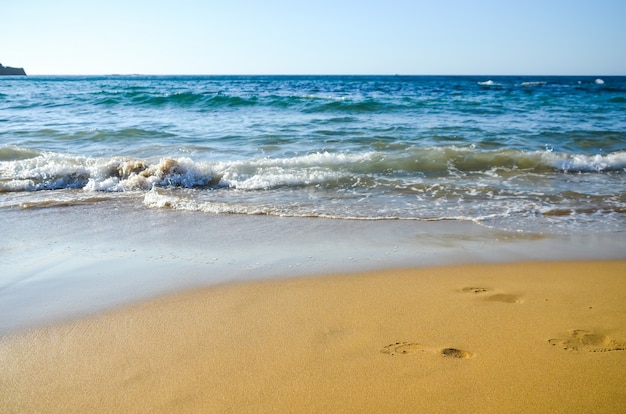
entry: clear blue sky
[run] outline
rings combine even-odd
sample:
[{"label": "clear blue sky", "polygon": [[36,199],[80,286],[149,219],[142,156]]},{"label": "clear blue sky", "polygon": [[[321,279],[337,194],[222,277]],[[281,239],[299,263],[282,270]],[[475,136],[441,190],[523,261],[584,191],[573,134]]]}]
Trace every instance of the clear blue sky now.
[{"label": "clear blue sky", "polygon": [[282,0],[114,0],[100,1],[78,0],[15,0],[0,4],[0,63],[9,66],[23,66],[29,74],[394,74],[486,74],[626,75],[626,0],[320,0],[312,1]]}]

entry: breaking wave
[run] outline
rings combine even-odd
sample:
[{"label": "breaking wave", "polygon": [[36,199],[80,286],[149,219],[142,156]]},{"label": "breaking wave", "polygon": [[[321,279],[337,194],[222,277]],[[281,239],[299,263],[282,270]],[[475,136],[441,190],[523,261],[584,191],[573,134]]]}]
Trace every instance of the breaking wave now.
[{"label": "breaking wave", "polygon": [[320,152],[286,158],[262,158],[217,162],[200,162],[187,158],[166,157],[153,161],[120,157],[96,158],[49,152],[40,152],[12,146],[0,149],[0,191],[5,192],[71,189],[115,192],[134,190],[148,190],[154,187],[209,188],[230,188],[244,190],[260,190],[284,187],[298,187],[320,185],[337,187],[366,186],[371,189],[421,177],[432,178],[477,172],[517,172],[522,180],[527,173],[539,174],[561,172],[601,173],[606,172],[626,172],[626,151],[593,155],[558,153],[550,151],[494,150],[487,151],[470,148],[446,147],[415,148],[396,153],[382,152],[342,153]]}]

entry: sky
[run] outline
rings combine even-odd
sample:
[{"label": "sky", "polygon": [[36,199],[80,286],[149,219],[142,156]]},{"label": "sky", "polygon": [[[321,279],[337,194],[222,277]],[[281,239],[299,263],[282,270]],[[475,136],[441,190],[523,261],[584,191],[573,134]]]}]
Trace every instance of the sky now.
[{"label": "sky", "polygon": [[5,0],[0,7],[0,64],[25,68],[28,75],[169,74],[379,74],[454,75],[626,75],[626,0],[320,0],[312,1],[284,0],[117,0],[97,1],[75,0]]}]

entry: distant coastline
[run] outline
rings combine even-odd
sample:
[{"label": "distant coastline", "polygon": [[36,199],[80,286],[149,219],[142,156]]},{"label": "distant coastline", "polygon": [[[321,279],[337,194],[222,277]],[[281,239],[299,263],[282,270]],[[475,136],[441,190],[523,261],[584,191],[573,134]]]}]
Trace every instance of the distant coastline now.
[{"label": "distant coastline", "polygon": [[9,75],[18,76],[26,76],[26,72],[23,68],[7,67],[9,66],[6,67],[1,64],[0,65],[0,76],[11,76]]}]

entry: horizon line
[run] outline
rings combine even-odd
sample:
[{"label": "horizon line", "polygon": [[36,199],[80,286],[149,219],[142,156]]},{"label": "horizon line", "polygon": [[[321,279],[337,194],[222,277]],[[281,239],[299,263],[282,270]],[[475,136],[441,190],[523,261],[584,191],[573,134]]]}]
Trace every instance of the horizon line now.
[{"label": "horizon line", "polygon": [[429,77],[524,77],[596,77],[600,76],[609,77],[621,77],[626,76],[626,74],[615,75],[613,74],[493,74],[434,74],[384,73],[326,73],[270,73],[266,74],[258,73],[216,73],[212,74],[208,73],[100,73],[70,74],[53,74],[38,73],[34,74],[27,74],[26,77],[33,76],[83,76],[87,77],[106,76],[117,76],[121,77],[126,76],[130,77],[147,76],[178,76],[182,77],[205,76],[243,76],[260,77],[265,76],[286,77],[290,76],[299,77],[310,77],[314,76],[327,77],[339,77],[343,76],[362,77],[374,76],[383,77],[416,77],[420,76]]}]

